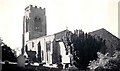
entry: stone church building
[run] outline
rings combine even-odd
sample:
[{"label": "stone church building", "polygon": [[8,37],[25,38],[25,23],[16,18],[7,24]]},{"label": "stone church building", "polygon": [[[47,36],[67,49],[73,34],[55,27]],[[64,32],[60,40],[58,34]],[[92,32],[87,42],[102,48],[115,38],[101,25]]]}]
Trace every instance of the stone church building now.
[{"label": "stone church building", "polygon": [[[22,37],[23,35],[23,42],[22,40],[23,45],[22,50],[22,54],[26,56],[28,58],[29,62],[38,62],[48,66],[53,66],[57,64],[63,64],[63,65],[72,63],[72,55],[70,54],[69,47],[68,47],[66,42],[67,42],[66,36],[67,36],[73,33],[67,29],[60,32],[56,33],[52,35],[47,35],[46,21],[45,8],[43,8],[35,6],[29,5],[29,6],[25,8],[25,14],[23,18],[23,32]],[[106,29],[103,28],[89,33],[91,35],[95,37],[99,37],[105,40],[107,48],[107,52],[113,53],[113,50],[120,49],[119,47],[120,43],[120,39],[115,36],[106,30]]]},{"label": "stone church building", "polygon": [[57,64],[61,64],[61,63],[63,64],[70,63],[70,53],[66,54],[65,48],[65,44],[62,42],[65,42],[65,38],[68,32],[71,32],[67,30],[67,29],[60,32],[56,33],[52,35],[47,35],[46,21],[45,8],[43,8],[39,7],[39,8],[36,6],[29,5],[29,6],[25,8],[25,14],[23,18],[23,39],[22,44],[23,42],[22,54],[26,56],[30,61],[37,61],[41,63],[45,63],[44,64],[49,66],[52,65]]}]

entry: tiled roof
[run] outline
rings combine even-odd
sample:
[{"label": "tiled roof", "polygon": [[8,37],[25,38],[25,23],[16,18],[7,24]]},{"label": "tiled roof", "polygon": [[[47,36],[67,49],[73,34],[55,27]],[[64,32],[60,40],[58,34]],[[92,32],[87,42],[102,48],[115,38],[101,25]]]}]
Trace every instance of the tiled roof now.
[{"label": "tiled roof", "polygon": [[106,41],[106,45],[108,49],[108,51],[112,51],[118,48],[120,48],[120,46],[118,46],[120,42],[120,39],[118,38],[114,35],[105,29],[103,28],[89,33],[91,35],[97,37],[98,36]]}]

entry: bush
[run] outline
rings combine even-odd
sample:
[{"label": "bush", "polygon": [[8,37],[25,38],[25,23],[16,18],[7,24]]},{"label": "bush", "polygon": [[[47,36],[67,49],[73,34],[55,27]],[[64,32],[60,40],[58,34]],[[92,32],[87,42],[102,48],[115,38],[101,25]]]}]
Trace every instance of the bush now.
[{"label": "bush", "polygon": [[115,51],[115,52],[112,57],[111,55],[110,57],[109,53],[106,53],[105,55],[99,52],[97,53],[98,55],[98,59],[96,60],[90,61],[88,68],[91,69],[95,69],[100,68],[107,69],[120,70],[120,51]]}]

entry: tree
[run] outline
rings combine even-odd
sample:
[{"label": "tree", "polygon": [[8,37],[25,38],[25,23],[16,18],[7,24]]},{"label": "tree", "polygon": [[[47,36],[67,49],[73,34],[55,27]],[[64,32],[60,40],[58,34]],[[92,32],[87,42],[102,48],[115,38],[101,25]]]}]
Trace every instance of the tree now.
[{"label": "tree", "polygon": [[12,62],[16,62],[17,60],[17,58],[14,52],[15,52],[15,51],[11,49],[11,48],[6,45],[3,45],[2,48],[2,61],[7,61],[5,60]]},{"label": "tree", "polygon": [[[89,34],[85,33],[81,30],[75,30],[73,34],[69,35],[68,34],[66,38],[67,42],[67,46],[69,46],[65,49],[70,49],[70,52],[73,56],[74,63],[77,68],[80,69],[86,69],[86,68],[88,65],[90,60],[98,59],[97,58],[97,52],[100,51],[104,53],[105,51],[106,45],[105,47],[105,42],[102,38],[98,37],[96,38],[92,36]],[[103,49],[101,51],[101,48],[105,48]]]}]

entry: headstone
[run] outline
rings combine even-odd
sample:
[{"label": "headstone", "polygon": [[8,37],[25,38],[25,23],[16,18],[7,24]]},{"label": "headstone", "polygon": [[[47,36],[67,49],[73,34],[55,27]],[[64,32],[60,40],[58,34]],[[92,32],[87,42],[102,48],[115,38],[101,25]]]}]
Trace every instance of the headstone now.
[{"label": "headstone", "polygon": [[25,57],[23,55],[19,55],[17,59],[18,66],[21,67],[25,67]]}]

